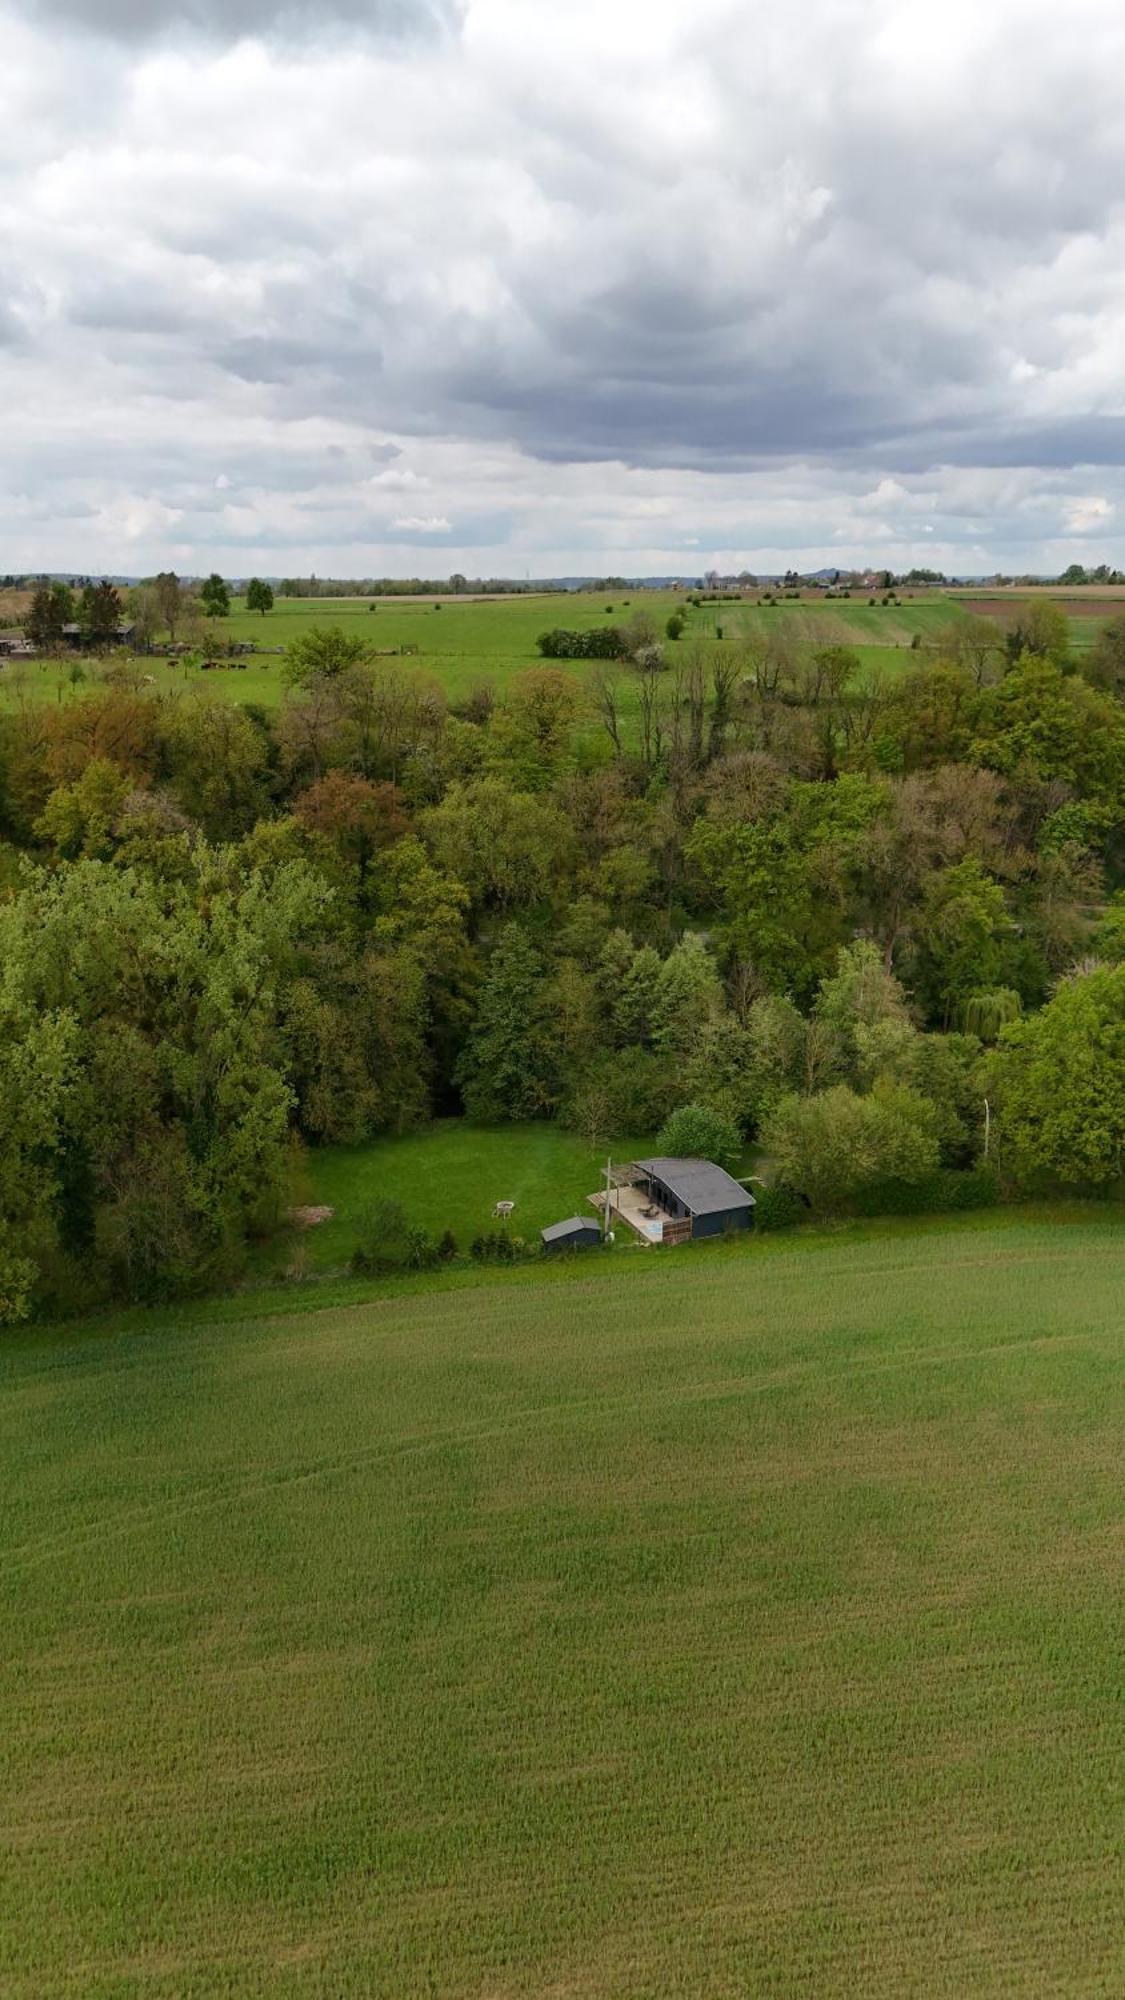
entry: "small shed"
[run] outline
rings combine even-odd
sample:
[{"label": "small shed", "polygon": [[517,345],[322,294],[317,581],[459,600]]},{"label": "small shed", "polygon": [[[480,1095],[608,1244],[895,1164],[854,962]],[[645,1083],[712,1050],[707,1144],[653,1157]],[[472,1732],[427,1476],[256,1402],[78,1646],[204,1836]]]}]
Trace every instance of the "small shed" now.
[{"label": "small shed", "polygon": [[750,1228],[756,1199],[724,1169],[714,1163],[701,1159],[659,1156],[634,1163],[641,1184],[666,1216],[689,1225],[683,1233],[694,1239],[716,1235],[733,1228]]},{"label": "small shed", "polygon": [[598,1219],[574,1216],[548,1226],[540,1231],[543,1254],[552,1254],[577,1249],[597,1247],[601,1240],[601,1229]]}]

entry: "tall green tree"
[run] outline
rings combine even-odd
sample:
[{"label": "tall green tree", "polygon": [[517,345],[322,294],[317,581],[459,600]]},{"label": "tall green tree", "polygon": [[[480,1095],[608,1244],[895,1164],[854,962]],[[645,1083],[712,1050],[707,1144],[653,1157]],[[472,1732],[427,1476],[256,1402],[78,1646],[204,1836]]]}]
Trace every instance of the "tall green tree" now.
[{"label": "tall green tree", "polygon": [[1102,1186],[1119,1182],[1125,1174],[1125,964],[1101,966],[1065,979],[1045,1008],[1003,1029],[993,1070],[1001,1109],[1001,1137],[1018,1172],[1045,1175],[1071,1186]]},{"label": "tall green tree", "polygon": [[543,966],[523,927],[510,922],[501,932],[482,986],[472,1026],[457,1073],[468,1115],[481,1121],[516,1120],[545,1115],[556,1096],[553,1060],[541,1014]]},{"label": "tall green tree", "polygon": [[786,1096],[766,1121],[762,1137],[778,1179],[802,1192],[819,1212],[832,1213],[847,1209],[864,1186],[876,1180],[921,1181],[939,1162],[937,1120],[932,1106],[918,1093],[902,1085],[883,1085],[863,1096],[841,1084],[809,1097]]},{"label": "tall green tree", "polygon": [[175,572],[167,571],[156,574],[154,588],[159,615],[170,641],[174,644],[185,604],[185,594],[179,578]]},{"label": "tall green tree", "polygon": [[222,576],[215,571],[200,586],[199,597],[206,616],[210,618],[225,617],[230,613],[230,591]]},{"label": "tall green tree", "polygon": [[50,586],[43,585],[36,590],[25,623],[25,631],[38,653],[50,653],[61,643],[65,621],[58,600]]},{"label": "tall green tree", "polygon": [[88,621],[88,631],[92,643],[96,645],[110,644],[117,639],[122,616],[121,598],[115,586],[107,578],[94,588],[89,602]]}]

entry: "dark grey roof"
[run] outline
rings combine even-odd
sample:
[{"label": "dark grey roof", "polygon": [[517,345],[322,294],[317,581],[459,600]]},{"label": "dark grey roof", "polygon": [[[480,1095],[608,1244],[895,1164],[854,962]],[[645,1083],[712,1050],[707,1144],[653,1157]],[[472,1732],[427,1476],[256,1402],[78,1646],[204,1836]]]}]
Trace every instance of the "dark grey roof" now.
[{"label": "dark grey roof", "polygon": [[540,1233],[544,1242],[561,1241],[576,1231],[601,1230],[597,1218],[574,1216],[544,1228]]},{"label": "dark grey roof", "polygon": [[660,1180],[684,1205],[694,1215],[702,1215],[755,1206],[755,1198],[721,1167],[706,1160],[660,1156],[634,1162],[638,1168]]}]

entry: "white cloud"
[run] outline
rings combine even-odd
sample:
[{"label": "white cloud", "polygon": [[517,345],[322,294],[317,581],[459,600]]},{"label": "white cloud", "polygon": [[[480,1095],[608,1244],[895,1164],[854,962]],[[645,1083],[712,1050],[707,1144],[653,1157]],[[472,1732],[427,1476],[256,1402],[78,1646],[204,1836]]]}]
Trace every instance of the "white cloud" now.
[{"label": "white cloud", "polygon": [[[7,565],[120,566],[123,541],[147,567],[184,548],[195,567],[409,568],[395,538],[442,537],[442,561],[471,571],[675,568],[688,548],[730,548],[752,568],[855,554],[899,562],[918,549],[954,568],[1048,563],[1068,535],[1109,561],[1125,487],[1125,125],[1117,109],[1125,20],[1111,0],[951,2],[937,18],[928,0],[808,0],[796,11],[724,1],[472,0],[465,7],[400,0],[329,0],[316,39],[294,40],[314,16],[287,0],[0,0],[5,115],[0,124],[0,405],[5,411],[0,523]],[[380,503],[417,507],[388,523]]]},{"label": "white cloud", "polygon": [[1087,535],[1104,529],[1113,518],[1115,511],[1114,505],[1105,496],[1085,496],[1073,500],[1069,505],[1066,515],[1066,524],[1071,533]]}]

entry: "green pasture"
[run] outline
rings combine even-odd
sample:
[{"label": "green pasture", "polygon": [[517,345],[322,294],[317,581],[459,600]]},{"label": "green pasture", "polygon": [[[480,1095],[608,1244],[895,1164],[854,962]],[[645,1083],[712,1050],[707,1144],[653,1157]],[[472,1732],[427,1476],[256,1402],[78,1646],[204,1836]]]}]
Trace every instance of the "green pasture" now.
[{"label": "green pasture", "polygon": [[[278,599],[274,611],[264,617],[237,604],[229,619],[217,620],[206,629],[216,653],[231,639],[252,639],[265,650],[237,664],[223,664],[208,672],[155,657],[135,663],[153,685],[170,690],[203,687],[223,698],[277,709],[284,693],[284,652],[300,633],[319,623],[361,634],[379,654],[407,669],[435,675],[453,704],[486,684],[500,697],[516,675],[541,662],[535,643],[540,632],[556,624],[583,629],[647,614],[662,641],[668,613],[687,602],[681,593],[637,593],[627,595],[560,593],[493,599]],[[933,644],[970,613],[958,598],[932,592],[905,596],[897,606],[863,600],[781,600],[771,606],[745,601],[689,607],[683,640],[666,645],[671,665],[693,642],[727,646],[758,639],[780,628],[792,631],[800,645],[841,644],[855,647],[866,670],[896,677],[914,661],[913,639]],[[97,661],[51,661],[0,665],[0,708],[26,701],[65,702],[97,682],[102,669]],[[1080,653],[1092,643],[1103,621],[1083,614],[1082,601],[1067,600],[1073,644]],[[626,719],[636,710],[635,691],[627,678],[622,691]],[[580,681],[589,673],[588,662],[558,663]]]},{"label": "green pasture", "polygon": [[435,1995],[441,2000],[700,2000],[700,1996],[1118,1994],[1125,1984],[1120,1440],[1125,1413],[1125,1233],[1109,1214],[1080,1221],[993,1222],[622,1258],[314,1311],[172,1322],[157,1312],[125,1328],[9,1336],[0,1350],[4,1812],[0,1821],[0,1988],[10,2000],[217,2000]]}]

